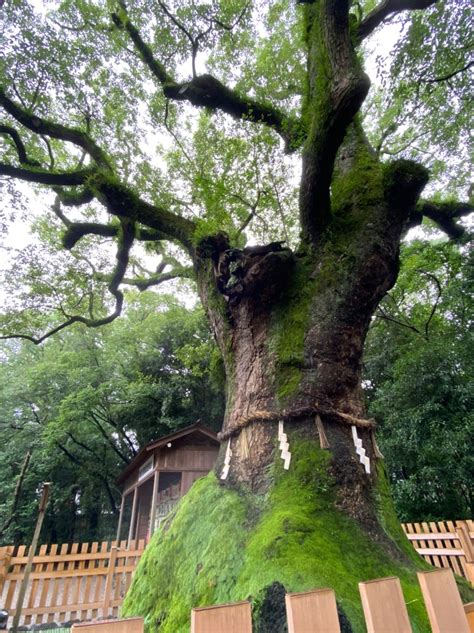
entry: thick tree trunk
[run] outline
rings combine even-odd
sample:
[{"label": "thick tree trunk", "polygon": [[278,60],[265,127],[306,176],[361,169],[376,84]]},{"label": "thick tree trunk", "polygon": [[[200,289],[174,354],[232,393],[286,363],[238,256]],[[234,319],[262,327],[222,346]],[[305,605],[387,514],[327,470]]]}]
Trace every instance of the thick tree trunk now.
[{"label": "thick tree trunk", "polygon": [[[157,534],[142,565],[155,577],[170,574],[170,586],[150,589],[144,573],[138,575],[125,604],[125,613],[148,612],[159,622],[151,631],[185,631],[191,606],[251,598],[254,602],[256,631],[283,631],[284,613],[279,624],[263,615],[283,610],[282,592],[329,586],[335,587],[354,630],[362,630],[360,605],[354,593],[358,581],[390,574],[403,576],[406,590],[417,597],[412,549],[402,534],[389,497],[383,465],[374,442],[374,422],[366,419],[361,388],[362,352],[369,323],[379,301],[397,279],[399,241],[428,174],[406,161],[381,168],[354,126],[340,153],[332,189],[332,220],[314,243],[294,252],[279,244],[233,250],[224,234],[203,240],[196,251],[195,264],[200,295],[224,359],[227,379],[227,407],[221,435],[222,446],[215,473],[191,490],[166,532]],[[425,631],[425,614],[414,611],[415,622]],[[281,432],[286,434],[289,447],[281,446]]]}]

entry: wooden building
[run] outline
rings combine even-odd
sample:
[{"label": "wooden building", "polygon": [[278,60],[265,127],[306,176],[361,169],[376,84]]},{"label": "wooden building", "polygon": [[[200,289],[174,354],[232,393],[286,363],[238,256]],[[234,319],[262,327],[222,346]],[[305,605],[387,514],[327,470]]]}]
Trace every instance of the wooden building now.
[{"label": "wooden building", "polygon": [[128,540],[148,538],[160,523],[189,489],[195,480],[207,474],[213,467],[216,461],[219,449],[219,443],[216,433],[198,422],[190,426],[152,442],[143,447],[121,474],[117,481],[123,491],[117,535],[117,541],[124,537],[122,528],[128,529]]}]

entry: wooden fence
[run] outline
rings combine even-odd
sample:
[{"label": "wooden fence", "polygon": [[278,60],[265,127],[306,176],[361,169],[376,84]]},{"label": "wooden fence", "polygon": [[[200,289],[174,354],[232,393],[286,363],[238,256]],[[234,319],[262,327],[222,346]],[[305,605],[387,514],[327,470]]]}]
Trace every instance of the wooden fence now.
[{"label": "wooden fence", "polygon": [[[132,577],[139,559],[145,548],[145,540],[130,542],[130,549],[126,549],[127,541],[111,542],[55,545],[42,545],[34,558],[32,570],[22,612],[21,624],[28,625],[91,619],[99,617],[116,617],[124,596],[130,585]],[[12,617],[14,614],[17,598],[27,561],[27,546],[10,547],[0,547],[0,607],[8,610]]]},{"label": "wooden fence", "polygon": [[[452,571],[448,569],[443,569],[417,573],[422,596],[433,633],[473,633],[470,617],[471,609],[474,603],[463,605]],[[389,577],[359,582],[359,590],[367,633],[411,633],[412,629],[407,606],[399,578]],[[285,599],[288,633],[341,633],[335,592],[328,588],[296,593],[286,594]],[[237,603],[194,608],[191,613],[191,633],[223,632],[228,633],[253,633],[251,602],[244,601]],[[102,633],[99,625],[92,633]],[[115,633],[113,628],[108,633]]]},{"label": "wooden fence", "polygon": [[[90,619],[100,617],[116,617],[138,562],[146,544],[144,540],[130,542],[130,549],[126,549],[127,541],[113,542],[54,545],[42,545],[34,558],[32,571],[23,610],[21,623],[27,625]],[[445,522],[411,523],[402,524],[403,529],[416,550],[429,563],[437,567],[449,568],[474,584],[474,521]],[[27,560],[27,546],[11,547],[0,547],[0,608],[6,608],[13,616],[20,586]]]},{"label": "wooden fence", "polygon": [[463,576],[474,585],[474,520],[453,521],[411,523],[402,524],[405,533],[418,553],[431,565],[442,568],[450,568],[457,574]]}]

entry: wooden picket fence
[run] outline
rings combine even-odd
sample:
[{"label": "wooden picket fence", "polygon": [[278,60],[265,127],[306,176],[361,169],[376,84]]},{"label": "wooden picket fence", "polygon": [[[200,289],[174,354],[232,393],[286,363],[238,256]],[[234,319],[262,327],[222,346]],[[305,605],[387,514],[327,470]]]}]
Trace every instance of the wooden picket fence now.
[{"label": "wooden picket fence", "polygon": [[[101,617],[116,617],[124,596],[130,585],[132,577],[146,544],[144,540],[130,541],[130,546],[127,550],[127,541],[98,542],[65,544],[60,547],[56,544],[40,546],[38,553],[33,560],[33,566],[25,599],[20,624],[27,625],[84,620]],[[15,548],[11,546],[0,547],[0,607],[8,610],[11,616],[14,615],[17,598],[27,561],[27,547],[22,545]]]},{"label": "wooden picket fence", "polygon": [[[34,558],[32,571],[22,613],[21,624],[30,625],[79,620],[83,621],[100,617],[116,617],[137,565],[146,545],[145,540],[131,541],[128,551],[126,541],[112,542],[54,545],[42,545]],[[474,584],[474,521],[452,521],[402,524],[403,529],[414,547],[427,562],[437,567],[450,569]],[[27,560],[27,547],[23,545],[15,548],[11,546],[0,547],[0,608],[6,608],[13,617],[20,586]]]},{"label": "wooden picket fence", "polygon": [[[474,629],[471,616],[474,603],[463,606],[453,573],[449,568],[417,573],[424,603],[433,633],[473,633]],[[409,614],[399,578],[396,576],[359,582],[359,590],[367,633],[412,633]],[[335,592],[331,589],[327,588],[297,593],[286,594],[285,601],[288,633],[341,633]],[[214,605],[191,609],[191,633],[223,632],[228,633],[253,633],[251,602],[245,601],[224,605]],[[98,625],[92,633],[105,633]],[[110,629],[107,633],[115,633],[115,629]]]},{"label": "wooden picket fence", "polygon": [[466,578],[474,586],[474,521],[469,520],[451,521],[412,523],[405,523],[401,525],[408,538],[418,553],[431,565],[441,568],[450,568],[455,573]]}]

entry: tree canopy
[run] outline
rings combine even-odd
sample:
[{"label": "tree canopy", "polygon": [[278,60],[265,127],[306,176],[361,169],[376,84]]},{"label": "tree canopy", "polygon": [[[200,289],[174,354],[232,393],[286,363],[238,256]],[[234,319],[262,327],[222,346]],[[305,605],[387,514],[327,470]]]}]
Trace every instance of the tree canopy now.
[{"label": "tree canopy", "polygon": [[[356,60],[351,58],[361,94],[338,121],[325,120],[324,106],[311,124],[307,113],[311,110],[303,51],[306,9],[297,3],[236,0],[230,2],[174,3],[53,2],[40,5],[9,0],[1,9],[0,83],[3,223],[15,212],[35,221],[39,240],[19,253],[6,277],[7,314],[3,334],[28,336],[38,341],[51,330],[77,321],[94,326],[114,319],[122,309],[124,283],[146,288],[189,273],[189,258],[201,238],[224,229],[237,247],[249,239],[261,241],[284,240],[291,246],[297,245],[299,231],[311,241],[327,223],[325,197],[341,135],[367,93],[369,82]],[[388,19],[401,35],[387,58],[379,52],[381,75],[369,95],[363,122],[379,157],[420,159],[432,172],[431,201],[421,201],[412,216],[413,225],[428,216],[456,238],[466,234],[456,220],[472,207],[453,202],[452,195],[463,196],[468,183],[469,103],[469,38],[473,36],[469,3],[455,1],[413,0],[376,3],[368,0],[353,5],[349,16],[355,39],[365,44]],[[317,189],[303,188],[320,209],[308,219],[298,218],[297,157],[313,135],[315,144],[327,145],[329,153],[310,169],[321,170]],[[41,190],[54,190],[53,197],[42,196],[32,204],[49,209],[39,218],[22,199],[23,190],[15,187],[18,180],[38,184]],[[69,252],[56,250],[61,242]],[[111,246],[97,250],[104,241]]]}]

